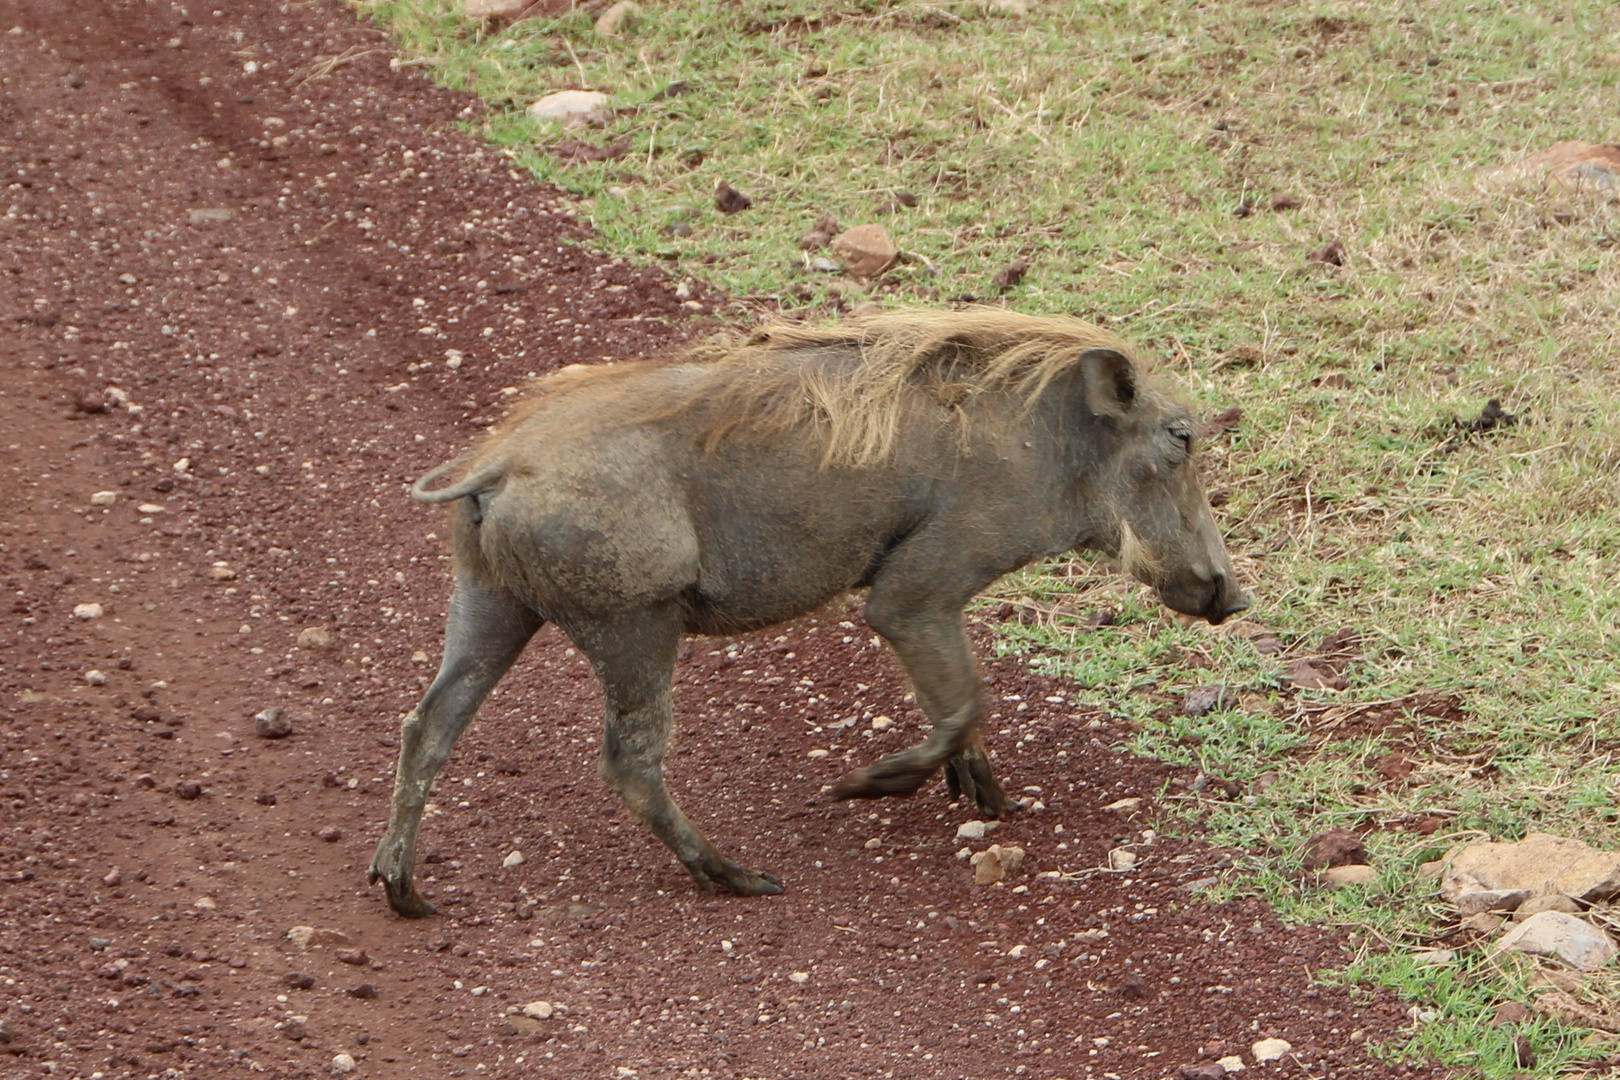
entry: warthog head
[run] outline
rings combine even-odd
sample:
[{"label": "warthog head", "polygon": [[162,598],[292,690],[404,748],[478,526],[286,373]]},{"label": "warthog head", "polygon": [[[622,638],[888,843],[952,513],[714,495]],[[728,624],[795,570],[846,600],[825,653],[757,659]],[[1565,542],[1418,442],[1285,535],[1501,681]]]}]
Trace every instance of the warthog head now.
[{"label": "warthog head", "polygon": [[1186,409],[1148,387],[1130,358],[1110,349],[1096,349],[1086,353],[1081,363],[1087,406],[1100,423],[1102,442],[1113,444],[1103,456],[1094,505],[1108,508],[1085,546],[1093,546],[1119,558],[1125,572],[1156,588],[1163,603],[1173,610],[1217,623],[1249,607],[1249,599],[1238,583],[1194,462],[1194,425]]}]

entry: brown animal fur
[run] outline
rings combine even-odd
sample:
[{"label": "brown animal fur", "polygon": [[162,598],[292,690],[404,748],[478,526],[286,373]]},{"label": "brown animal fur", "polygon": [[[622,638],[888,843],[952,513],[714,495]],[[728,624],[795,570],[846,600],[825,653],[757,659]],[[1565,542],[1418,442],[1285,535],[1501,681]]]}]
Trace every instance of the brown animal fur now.
[{"label": "brown animal fur", "polygon": [[[682,416],[699,404],[712,406],[702,437],[709,450],[730,436],[747,434],[767,440],[811,423],[823,434],[823,467],[872,467],[888,462],[905,428],[907,413],[921,405],[925,415],[956,425],[964,449],[976,418],[975,400],[982,394],[1011,392],[1033,403],[1054,379],[1073,369],[1088,350],[1103,348],[1119,351],[1145,372],[1149,365],[1129,343],[1094,325],[1069,318],[1037,318],[988,308],[957,312],[914,310],[880,313],[844,324],[816,328],[778,323],[740,339],[722,337],[673,358],[568,370],[541,380],[533,394],[500,425],[466,466],[473,474],[496,462],[502,442],[537,410],[588,386],[594,391],[593,408],[581,414],[577,422],[653,423]],[[653,407],[627,414],[618,395],[602,392],[605,384],[631,385],[649,366],[693,365],[693,375],[677,393]],[[821,361],[786,365],[774,361],[784,352],[823,352]]]}]

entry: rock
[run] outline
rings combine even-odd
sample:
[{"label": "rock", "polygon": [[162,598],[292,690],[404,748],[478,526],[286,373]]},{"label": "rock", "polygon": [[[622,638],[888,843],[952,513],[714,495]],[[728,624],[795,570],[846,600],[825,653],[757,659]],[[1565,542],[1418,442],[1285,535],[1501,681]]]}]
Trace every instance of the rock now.
[{"label": "rock", "polygon": [[1281,1059],[1292,1051],[1292,1046],[1288,1041],[1278,1038],[1269,1038],[1255,1042],[1251,1047],[1251,1053],[1257,1063],[1265,1063]]},{"label": "rock", "polygon": [[107,682],[107,676],[99,670],[93,669],[84,673],[84,679],[87,684],[93,686],[104,686]]},{"label": "rock", "polygon": [[352,939],[346,934],[335,929],[319,928],[308,926],[293,926],[286,934],[286,939],[303,949],[353,945]]},{"label": "rock", "polygon": [[1454,901],[1460,915],[1466,916],[1495,911],[1515,911],[1531,894],[1527,888],[1514,890],[1478,890],[1461,894]]},{"label": "rock", "polygon": [[1360,886],[1370,885],[1378,880],[1379,874],[1375,868],[1364,864],[1352,864],[1343,866],[1333,867],[1322,872],[1322,880],[1335,887]]},{"label": "rock", "polygon": [[1237,706],[1237,695],[1225,686],[1216,684],[1197,687],[1186,694],[1184,699],[1183,712],[1188,716],[1201,717],[1219,709],[1228,709]]},{"label": "rock", "polygon": [[318,838],[325,842],[332,843],[342,840],[343,835],[342,831],[335,827],[328,826],[319,830],[316,834]]},{"label": "rock", "polygon": [[332,637],[329,632],[320,627],[307,627],[299,632],[296,642],[298,648],[311,651],[323,651],[332,648],[333,644]]},{"label": "rock", "polygon": [[1522,902],[1514,911],[1512,917],[1514,921],[1521,921],[1543,911],[1554,911],[1579,915],[1584,909],[1570,897],[1560,893],[1549,893],[1537,896],[1532,896]]},{"label": "rock", "polygon": [[289,736],[292,732],[292,724],[282,707],[272,706],[255,715],[255,732],[258,737],[266,739],[279,739]]},{"label": "rock", "polygon": [[1324,246],[1309,253],[1306,257],[1307,261],[1322,263],[1335,266],[1344,266],[1346,252],[1344,247],[1340,241],[1334,240]]},{"label": "rock", "polygon": [[1126,813],[1137,810],[1143,804],[1143,799],[1139,797],[1125,797],[1117,800],[1103,807],[1104,811],[1119,813]]},{"label": "rock", "polygon": [[817,219],[812,229],[801,237],[800,245],[803,250],[808,251],[820,250],[828,245],[836,235],[842,231],[836,219],[830,215],[821,215]]},{"label": "rock", "polygon": [[887,730],[893,726],[894,722],[892,717],[881,715],[874,718],[871,722],[871,728],[879,732]]},{"label": "rock", "polygon": [[1550,187],[1607,191],[1620,187],[1620,145],[1571,141],[1556,144],[1514,163],[1490,171],[1487,176],[1503,179],[1538,179]]},{"label": "rock", "polygon": [[370,957],[363,949],[355,948],[341,948],[334,951],[335,958],[343,963],[355,966],[362,966],[370,962]]},{"label": "rock", "polygon": [[198,909],[203,910],[216,910],[218,906],[217,902],[213,897],[207,896],[202,896],[195,900],[193,906]]},{"label": "rock", "polygon": [[715,204],[722,213],[729,215],[737,213],[752,206],[752,200],[722,179],[716,181],[715,196]]},{"label": "rock", "polygon": [[1486,890],[1527,890],[1529,894],[1558,893],[1586,903],[1600,902],[1620,895],[1620,853],[1599,850],[1577,840],[1537,833],[1515,843],[1472,843],[1452,858],[1441,882],[1441,895],[1454,903],[1462,894]]},{"label": "rock", "polygon": [[506,1016],[503,1033],[509,1035],[529,1035],[541,1030],[542,1026],[541,1022],[533,1018],[519,1014]]},{"label": "rock", "polygon": [[503,860],[502,864],[503,868],[509,869],[514,868],[523,864],[525,860],[521,851],[513,850]]},{"label": "rock", "polygon": [[521,1011],[523,1016],[539,1020],[549,1019],[553,1016],[554,1008],[550,1002],[540,1000],[525,1004]]},{"label": "rock", "polygon": [[463,9],[466,16],[471,19],[496,20],[515,20],[534,0],[465,0]]},{"label": "rock", "polygon": [[72,610],[73,618],[84,621],[99,619],[104,615],[104,607],[98,603],[82,603],[75,606]]},{"label": "rock", "polygon": [[210,568],[209,574],[211,579],[215,581],[225,581],[234,580],[237,576],[236,571],[227,564],[222,562],[216,562]]},{"label": "rock", "polygon": [[190,208],[188,212],[188,222],[193,225],[227,223],[234,219],[234,214],[232,210],[224,208]]},{"label": "rock", "polygon": [[428,653],[422,650],[418,650],[412,653],[411,660],[412,663],[428,663],[431,659]]},{"label": "rock", "polygon": [[267,806],[274,806],[278,804],[278,798],[276,794],[268,792],[263,792],[253,797],[256,804]]},{"label": "rock", "polygon": [[542,119],[549,119],[568,127],[579,126],[606,119],[608,115],[607,105],[609,96],[597,91],[569,90],[554,93],[541,98],[528,107],[529,115]]},{"label": "rock", "polygon": [[599,16],[594,25],[595,33],[607,37],[614,37],[631,22],[640,10],[637,4],[629,0],[618,0]]},{"label": "rock", "polygon": [[957,838],[973,840],[982,839],[987,833],[987,823],[981,820],[970,820],[959,825],[955,834]]},{"label": "rock", "polygon": [[1423,966],[1440,966],[1451,963],[1455,958],[1455,951],[1447,949],[1424,950],[1416,953],[1411,957],[1416,965]]},{"label": "rock", "polygon": [[998,293],[1004,294],[1019,285],[1031,267],[1031,263],[1026,260],[1016,260],[996,273],[992,280],[992,285]]},{"label": "rock", "polygon": [[1296,209],[1301,205],[1299,199],[1291,194],[1279,193],[1272,198],[1271,209],[1275,211],[1284,211]]},{"label": "rock", "polygon": [[1307,870],[1321,870],[1326,868],[1368,863],[1367,853],[1362,838],[1351,830],[1337,828],[1312,836],[1304,846],[1300,864]]},{"label": "rock", "polygon": [[355,1057],[347,1053],[338,1053],[331,1059],[331,1066],[334,1072],[341,1074],[346,1074],[354,1072],[357,1066]]},{"label": "rock", "polygon": [[1182,1080],[1223,1080],[1227,1072],[1218,1062],[1200,1062],[1193,1064],[1179,1066],[1178,1073]]},{"label": "rock", "polygon": [[1025,851],[1017,846],[1002,847],[998,845],[992,845],[985,851],[971,856],[970,863],[974,869],[974,883],[984,885],[1002,881],[1014,876],[1020,871],[1025,857]]},{"label": "rock", "polygon": [[1125,871],[1134,867],[1139,859],[1132,851],[1122,847],[1110,850],[1107,858],[1109,869],[1116,871]]},{"label": "rock", "polygon": [[165,507],[154,503],[143,503],[138,505],[137,510],[144,515],[151,515],[164,512]]},{"label": "rock", "polygon": [[200,798],[205,790],[199,781],[189,780],[177,783],[174,788],[174,794],[180,799],[189,801]]},{"label": "rock", "polygon": [[307,1030],[303,1021],[296,1019],[290,1019],[282,1025],[282,1033],[284,1037],[294,1041],[302,1041],[307,1035]]},{"label": "rock", "polygon": [[862,279],[875,279],[894,265],[898,257],[898,250],[882,227],[874,223],[854,227],[838,235],[832,242],[832,249],[852,276]]},{"label": "rock", "polygon": [[1128,1000],[1139,1001],[1144,1000],[1152,996],[1152,991],[1143,977],[1139,974],[1134,972],[1127,975],[1116,989],[1116,993],[1121,997]]},{"label": "rock", "polygon": [[102,491],[91,494],[90,503],[95,506],[112,506],[116,504],[117,500],[117,493],[113,491]]},{"label": "rock", "polygon": [[1529,1008],[1520,1002],[1509,1001],[1500,1003],[1496,1008],[1491,1023],[1492,1027],[1500,1027],[1521,1022],[1529,1016],[1530,1012]]},{"label": "rock", "polygon": [[1348,682],[1344,677],[1328,667],[1306,658],[1293,660],[1289,665],[1284,676],[1289,685],[1301,689],[1318,689],[1343,690],[1347,688]]},{"label": "rock", "polygon": [[808,982],[810,976],[808,972],[800,971],[796,971],[789,974],[788,978],[792,982],[796,984],[802,985]]},{"label": "rock", "polygon": [[811,260],[810,267],[813,271],[825,273],[836,273],[840,269],[839,264],[832,260],[825,257],[818,257]]},{"label": "rock", "polygon": [[1491,935],[1501,928],[1505,920],[1499,916],[1485,912],[1480,912],[1461,920],[1460,926],[1482,935]]},{"label": "rock", "polygon": [[357,999],[370,1000],[377,998],[380,992],[376,985],[369,983],[362,983],[347,990],[348,995]]},{"label": "rock", "polygon": [[1245,1070],[1245,1066],[1240,1056],[1236,1055],[1228,1055],[1217,1060],[1216,1064],[1220,1066],[1225,1073],[1233,1073],[1240,1072]]},{"label": "rock", "polygon": [[283,976],[282,982],[290,988],[300,990],[307,990],[314,987],[316,980],[311,974],[300,972],[289,972]]},{"label": "rock", "polygon": [[7,1020],[0,1020],[0,1044],[10,1044],[16,1037],[15,1033]]},{"label": "rock", "polygon": [[1494,955],[1511,950],[1539,956],[1551,956],[1580,971],[1595,971],[1620,954],[1620,950],[1604,931],[1575,916],[1557,911],[1544,911],[1525,920],[1501,938],[1491,950]]},{"label": "rock", "polygon": [[114,888],[122,883],[122,877],[120,869],[114,868],[102,877],[103,884],[110,888]]}]

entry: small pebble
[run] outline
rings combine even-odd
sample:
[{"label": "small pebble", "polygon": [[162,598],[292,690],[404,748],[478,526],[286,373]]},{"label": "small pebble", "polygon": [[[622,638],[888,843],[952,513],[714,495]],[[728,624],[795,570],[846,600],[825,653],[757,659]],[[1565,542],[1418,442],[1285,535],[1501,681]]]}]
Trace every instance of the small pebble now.
[{"label": "small pebble", "polygon": [[317,651],[331,648],[333,643],[331,635],[324,629],[319,627],[308,627],[299,632],[297,639],[297,646],[301,649]]},{"label": "small pebble", "polygon": [[332,1058],[331,1066],[335,1072],[342,1074],[352,1073],[357,1067],[355,1058],[347,1053],[339,1053]]},{"label": "small pebble", "polygon": [[528,1003],[522,1007],[522,1014],[528,1017],[542,1020],[551,1018],[554,1012],[554,1006],[549,1002],[541,1000]]},{"label": "small pebble", "polygon": [[300,972],[290,972],[283,976],[282,983],[291,988],[301,990],[307,990],[314,987],[316,980],[311,974]]},{"label": "small pebble", "polygon": [[203,786],[199,781],[189,780],[179,782],[175,785],[174,794],[180,799],[189,801],[199,798],[203,793]]},{"label": "small pebble", "polygon": [[379,991],[375,985],[370,983],[362,983],[346,991],[349,996],[363,1000],[370,1000],[378,997]]},{"label": "small pebble", "polygon": [[1293,1048],[1288,1041],[1278,1038],[1268,1038],[1256,1042],[1251,1046],[1251,1051],[1257,1063],[1264,1063],[1279,1060],[1291,1052]]},{"label": "small pebble", "polygon": [[874,730],[881,731],[886,730],[893,726],[894,722],[891,717],[885,715],[881,715],[874,718],[871,722],[871,726]]},{"label": "small pebble", "polygon": [[328,826],[318,831],[316,835],[323,841],[330,843],[336,842],[342,839],[343,835],[342,831],[335,827]]},{"label": "small pebble", "polygon": [[359,966],[367,964],[370,959],[368,955],[363,949],[354,948],[336,949],[334,955],[339,961],[350,965]]},{"label": "small pebble", "polygon": [[523,864],[525,860],[521,852],[522,851],[514,850],[503,859],[502,866],[508,869],[514,868]]},{"label": "small pebble", "polygon": [[75,606],[72,610],[72,616],[79,620],[88,621],[101,618],[104,614],[104,607],[98,603],[83,603]]},{"label": "small pebble", "polygon": [[789,980],[796,984],[803,984],[809,981],[809,973],[802,971],[796,971],[789,974]]},{"label": "small pebble", "polygon": [[117,493],[113,491],[101,491],[93,494],[90,499],[91,504],[97,506],[111,506],[116,504],[117,498]]},{"label": "small pebble", "polygon": [[970,820],[959,825],[956,831],[956,837],[962,839],[981,839],[986,835],[987,829],[986,823],[981,820]]},{"label": "small pebble", "polygon": [[105,886],[112,887],[116,887],[122,883],[122,876],[120,871],[116,867],[107,873],[102,879]]},{"label": "small pebble", "polygon": [[1240,1056],[1236,1055],[1229,1055],[1219,1059],[1217,1063],[1226,1073],[1234,1073],[1244,1071],[1246,1068]]},{"label": "small pebble", "polygon": [[92,669],[86,672],[84,676],[85,681],[88,685],[95,686],[102,686],[106,685],[107,679],[106,675],[101,671]]}]

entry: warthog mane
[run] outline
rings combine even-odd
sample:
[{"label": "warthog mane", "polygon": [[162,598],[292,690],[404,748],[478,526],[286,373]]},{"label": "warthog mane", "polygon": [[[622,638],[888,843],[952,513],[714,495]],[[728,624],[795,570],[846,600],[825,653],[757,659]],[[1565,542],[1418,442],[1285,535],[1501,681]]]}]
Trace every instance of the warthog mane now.
[{"label": "warthog mane", "polygon": [[[593,406],[575,415],[583,423],[591,414],[625,423],[652,423],[686,417],[702,406],[702,442],[711,450],[730,436],[747,436],[767,440],[811,424],[823,434],[823,466],[868,467],[887,462],[910,422],[954,424],[965,441],[980,410],[974,405],[983,395],[1013,395],[1033,403],[1053,380],[1078,366],[1088,350],[1117,350],[1145,372],[1148,365],[1133,345],[1099,327],[1070,317],[1043,318],[990,309],[947,311],[916,309],[880,313],[836,325],[812,327],[777,322],[743,336],[723,336],[666,359],[570,369],[540,381],[534,394],[492,435],[491,451],[530,414],[563,396],[585,391]],[[657,402],[644,401],[635,391],[635,375],[652,366],[684,365],[689,375]],[[1145,383],[1138,383],[1137,393],[1154,393]]]}]

